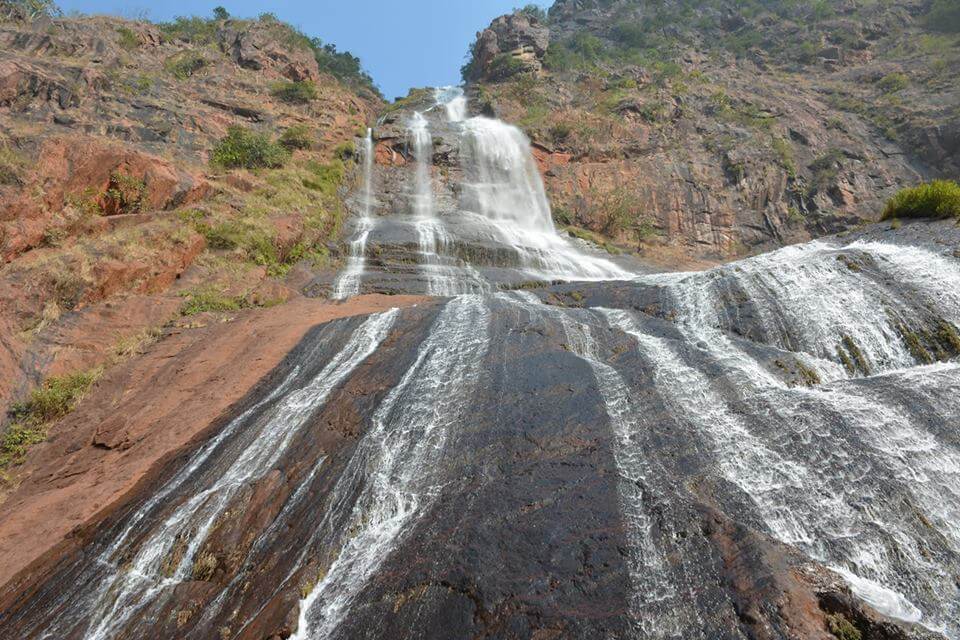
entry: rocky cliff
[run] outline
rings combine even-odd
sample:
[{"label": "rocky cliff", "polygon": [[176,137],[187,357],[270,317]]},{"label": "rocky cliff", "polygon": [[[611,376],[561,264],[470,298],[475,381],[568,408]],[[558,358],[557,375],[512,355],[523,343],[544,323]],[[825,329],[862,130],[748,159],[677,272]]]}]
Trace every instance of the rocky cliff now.
[{"label": "rocky cliff", "polygon": [[844,2],[667,2],[558,0],[546,16],[532,8],[498,20],[479,34],[464,72],[474,96],[488,111],[521,125],[533,139],[558,222],[595,231],[642,250],[650,259],[727,258],[850,228],[877,217],[883,202],[898,188],[931,176],[956,176],[960,170],[960,52],[956,10],[951,3],[910,0],[892,3]]},{"label": "rocky cliff", "polygon": [[[205,325],[204,311],[234,311],[276,304],[298,295],[299,283],[336,266],[336,252],[344,211],[338,191],[352,179],[355,136],[384,104],[352,56],[308,37],[267,14],[256,20],[232,19],[224,13],[214,18],[184,18],[164,25],[102,17],[7,16],[0,24],[0,415],[12,402],[28,399],[31,389],[74,372],[96,372],[128,357],[173,329]],[[20,454],[3,451],[3,471]]]}]

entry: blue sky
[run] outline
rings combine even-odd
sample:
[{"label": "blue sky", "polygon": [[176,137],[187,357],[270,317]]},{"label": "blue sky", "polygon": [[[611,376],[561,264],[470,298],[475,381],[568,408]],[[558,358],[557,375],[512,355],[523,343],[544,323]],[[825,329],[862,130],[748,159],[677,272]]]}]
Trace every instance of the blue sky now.
[{"label": "blue sky", "polygon": [[270,1],[232,0],[181,2],[146,2],[142,0],[60,0],[58,4],[64,12],[107,13],[133,18],[143,17],[156,21],[168,20],[177,15],[209,15],[213,7],[223,5],[232,15],[250,18],[268,10],[312,36],[316,36],[358,56],[388,99],[404,95],[410,87],[457,84],[465,53],[477,31],[487,26],[492,19],[518,6],[533,3],[548,7],[552,0],[386,0],[276,0]]}]

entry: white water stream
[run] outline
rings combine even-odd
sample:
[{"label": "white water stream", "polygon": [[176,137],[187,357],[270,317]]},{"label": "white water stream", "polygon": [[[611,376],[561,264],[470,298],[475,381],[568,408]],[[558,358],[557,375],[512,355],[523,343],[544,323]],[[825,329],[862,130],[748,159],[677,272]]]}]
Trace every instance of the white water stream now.
[{"label": "white water stream", "polygon": [[373,200],[373,178],[374,148],[372,136],[372,130],[368,128],[362,151],[363,165],[361,200],[361,214],[356,224],[355,236],[350,245],[350,255],[344,271],[338,278],[334,286],[333,298],[341,300],[358,295],[360,291],[361,279],[365,269],[367,241],[371,232],[375,226],[375,220],[371,215]]}]

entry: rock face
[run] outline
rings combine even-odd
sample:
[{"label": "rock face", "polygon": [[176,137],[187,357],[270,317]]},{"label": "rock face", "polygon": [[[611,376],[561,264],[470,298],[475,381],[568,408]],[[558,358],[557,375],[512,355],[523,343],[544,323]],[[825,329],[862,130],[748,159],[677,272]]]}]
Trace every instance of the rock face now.
[{"label": "rock face", "polygon": [[[873,601],[906,618],[918,607],[926,622],[957,638],[955,574],[960,556],[946,532],[957,487],[949,474],[957,445],[953,430],[960,344],[943,343],[945,365],[916,369],[923,360],[906,336],[870,343],[875,327],[856,324],[875,302],[890,304],[890,326],[927,313],[931,322],[960,313],[956,295],[930,303],[960,277],[955,226],[918,223],[895,232],[876,227],[855,237],[835,238],[684,278],[652,276],[633,283],[578,283],[489,296],[467,296],[366,317],[339,320],[315,329],[199,446],[173,458],[122,508],[74,535],[69,546],[26,571],[0,597],[0,631],[11,637],[88,637],[97,629],[107,637],[206,638],[210,637],[529,638],[832,638],[848,632],[879,639],[932,639],[944,636],[884,616],[855,595],[877,596],[876,586],[836,574],[870,549],[870,578],[903,590]],[[835,347],[853,343],[873,374],[844,369]],[[788,300],[760,286],[792,276],[795,296]],[[869,292],[845,309],[819,297]],[[902,267],[922,263],[936,265],[920,282]],[[936,439],[937,445],[918,453],[908,436]],[[929,487],[912,486],[907,478],[927,468]],[[912,412],[920,397],[927,409],[922,419]]]},{"label": "rock face", "polygon": [[[323,118],[323,130],[283,168],[218,176],[184,160],[206,149],[207,121],[162,140],[121,145],[99,130],[83,130],[85,155],[57,136],[27,135],[24,122],[99,122],[104,109],[133,117],[142,102],[76,90],[77,106],[41,82],[15,81],[19,150],[34,156],[0,155],[4,194],[35,205],[43,240],[18,244],[0,274],[0,397],[28,379],[110,364],[98,383],[25,454],[0,502],[0,637],[31,639],[412,639],[739,640],[960,640],[960,439],[960,228],[953,221],[874,224],[848,232],[844,215],[815,215],[818,239],[699,272],[664,273],[628,257],[584,227],[635,238],[649,254],[726,257],[727,242],[791,240],[772,214],[785,198],[814,210],[862,206],[866,189],[915,165],[891,146],[882,167],[854,172],[883,153],[863,119],[822,126],[824,104],[780,77],[775,89],[750,77],[770,62],[759,47],[749,68],[734,60],[721,90],[710,80],[682,90],[666,61],[610,65],[605,74],[522,73],[472,86],[469,107],[457,90],[419,91],[389,108],[355,148],[338,140],[370,103],[341,84],[318,84],[329,113],[314,104],[281,106],[243,86],[313,77],[309,59],[276,48],[275,23],[216,20],[201,33],[218,47],[230,92],[191,82],[196,53],[146,25],[115,32],[128,48],[170,52],[186,96],[170,118],[221,111],[210,130],[243,120],[266,137],[274,123]],[[599,56],[607,45],[592,30],[620,40],[651,37],[619,22],[637,2],[583,0],[557,3],[557,34],[571,56]],[[53,50],[109,57],[115,39],[67,20],[68,43],[27,28],[17,68],[35,67],[51,78],[72,77]],[[529,19],[513,18],[491,30],[501,61],[545,56]],[[322,268],[343,207],[355,212],[346,262],[338,271]],[[832,70],[865,58],[856,40],[820,42],[812,51]],[[743,38],[753,19],[708,1],[696,16]],[[513,112],[530,129],[551,105],[549,134],[532,147],[515,126],[471,113]],[[812,149],[842,139],[851,145],[801,166],[779,141]],[[541,171],[564,206],[583,198],[558,233],[540,179]],[[687,81],[723,66],[691,49]],[[782,175],[755,148],[767,135]],[[667,34],[673,24],[657,14],[642,16]],[[667,225],[676,244],[649,241]],[[564,129],[572,112],[591,130]],[[344,291],[337,303],[306,299]],[[654,95],[671,116],[660,125]],[[705,147],[672,148],[671,138]]]},{"label": "rock face", "polygon": [[[0,24],[0,327],[0,434],[8,427],[7,408],[49,377],[73,372],[68,364],[92,368],[113,361],[118,344],[179,321],[183,299],[200,290],[262,306],[295,297],[300,282],[314,277],[338,231],[339,183],[349,178],[351,166],[334,159],[333,148],[352,145],[354,135],[383,103],[371,90],[321,72],[315,54],[301,35],[275,20],[196,20],[164,26],[104,17],[7,20]],[[242,126],[273,141],[294,125],[301,125],[299,149],[283,168],[261,177],[210,167],[210,153],[231,126]],[[297,80],[315,87],[315,98],[301,103],[284,102],[272,89]],[[316,179],[306,166],[332,171],[324,193],[302,185]],[[82,358],[62,357],[62,341],[85,345]]]},{"label": "rock face", "polygon": [[536,18],[523,13],[498,17],[488,28],[478,34],[474,50],[474,65],[471,71],[471,80],[502,80],[518,73],[538,73],[542,68],[542,61],[549,43],[550,29],[539,22]]},{"label": "rock face", "polygon": [[[535,74],[473,76],[472,98],[488,111],[522,126],[534,141],[557,218],[643,249],[648,258],[672,259],[697,258],[723,259],[832,233],[872,220],[895,190],[934,176],[955,177],[960,169],[956,134],[960,59],[951,34],[943,34],[926,19],[927,3],[909,1],[866,7],[840,2],[815,17],[809,5],[768,2],[749,14],[741,4],[715,0],[690,8],[679,2],[585,2],[563,0],[550,8],[550,54],[538,58],[547,67]],[[907,54],[918,40],[943,42],[945,46]],[[490,56],[478,54],[476,67],[490,69]],[[490,40],[500,40],[484,32],[477,42],[478,53]],[[500,29],[524,17],[495,21]]]}]

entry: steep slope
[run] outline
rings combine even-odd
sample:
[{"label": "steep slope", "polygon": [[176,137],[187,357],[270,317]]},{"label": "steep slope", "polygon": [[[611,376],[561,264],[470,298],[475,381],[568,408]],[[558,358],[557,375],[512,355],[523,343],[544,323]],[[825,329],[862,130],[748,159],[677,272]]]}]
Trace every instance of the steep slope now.
[{"label": "steep slope", "polygon": [[503,118],[521,125],[533,139],[558,221],[598,232],[668,260],[696,257],[725,258],[854,227],[877,216],[882,204],[897,188],[931,176],[956,177],[960,171],[960,29],[954,3],[911,0],[896,2],[726,2],[558,0],[545,17],[534,10],[499,19],[479,35],[464,71],[474,97]]},{"label": "steep slope", "polygon": [[[384,104],[353,57],[308,37],[266,14],[255,20],[186,18],[160,25],[103,17],[17,19],[15,14],[0,21],[0,417],[0,433],[8,431],[7,408],[44,384],[52,388],[76,373],[93,380],[103,368],[137,355],[141,348],[175,331],[234,317],[245,308],[276,305],[294,296],[315,273],[336,267],[338,238],[345,211],[340,191],[353,178],[354,137]],[[37,435],[25,432],[4,437],[0,474],[9,473],[23,454],[20,441]]]}]

